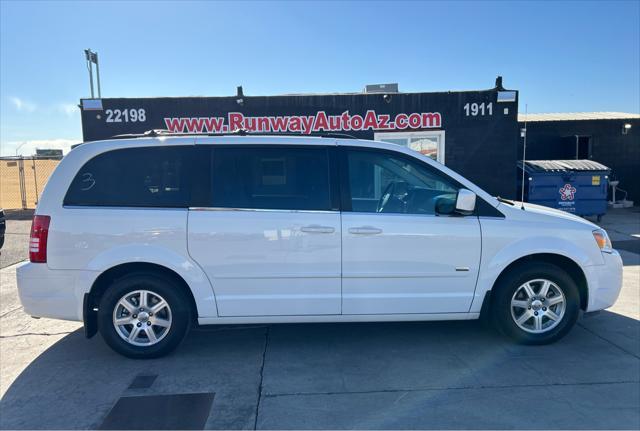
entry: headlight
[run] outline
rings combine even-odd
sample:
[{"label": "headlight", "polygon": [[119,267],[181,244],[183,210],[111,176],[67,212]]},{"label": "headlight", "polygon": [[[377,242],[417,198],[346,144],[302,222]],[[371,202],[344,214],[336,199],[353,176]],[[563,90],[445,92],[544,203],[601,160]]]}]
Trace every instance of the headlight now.
[{"label": "headlight", "polygon": [[605,230],[601,229],[597,229],[592,232],[595,240],[599,248],[603,252],[611,253],[613,249],[612,250],[612,245],[608,235]]}]

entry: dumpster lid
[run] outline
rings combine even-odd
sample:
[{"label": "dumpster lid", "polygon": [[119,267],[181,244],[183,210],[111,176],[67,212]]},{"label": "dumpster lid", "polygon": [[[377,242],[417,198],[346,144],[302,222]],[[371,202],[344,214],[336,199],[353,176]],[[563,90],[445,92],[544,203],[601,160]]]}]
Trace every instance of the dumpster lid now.
[{"label": "dumpster lid", "polygon": [[[528,172],[556,172],[579,171],[606,171],[610,170],[608,167],[592,160],[584,159],[582,160],[529,160],[525,161],[525,170]],[[518,167],[522,168],[522,161],[518,161]]]}]

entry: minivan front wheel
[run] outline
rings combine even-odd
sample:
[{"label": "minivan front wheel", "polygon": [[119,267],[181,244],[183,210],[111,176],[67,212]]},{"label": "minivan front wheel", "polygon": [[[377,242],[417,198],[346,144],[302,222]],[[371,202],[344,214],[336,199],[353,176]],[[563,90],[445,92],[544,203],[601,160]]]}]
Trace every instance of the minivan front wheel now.
[{"label": "minivan front wheel", "polygon": [[534,279],[525,282],[517,288],[511,299],[511,314],[512,318],[518,327],[527,332],[535,334],[541,334],[550,331],[562,322],[566,308],[566,299],[562,289],[551,280],[543,279]]},{"label": "minivan front wheel", "polygon": [[105,292],[100,301],[98,313],[98,324],[99,330],[106,343],[118,353],[131,358],[151,358],[165,355],[177,347],[188,331],[190,320],[190,307],[181,288],[172,281],[156,274],[135,273],[116,280]]},{"label": "minivan front wheel", "polygon": [[574,325],[579,315],[580,301],[578,289],[572,278],[565,272],[554,265],[545,263],[535,263],[515,268],[503,277],[495,288],[495,294],[493,306],[491,312],[495,324],[501,332],[523,344],[546,344],[554,342],[566,335]]}]

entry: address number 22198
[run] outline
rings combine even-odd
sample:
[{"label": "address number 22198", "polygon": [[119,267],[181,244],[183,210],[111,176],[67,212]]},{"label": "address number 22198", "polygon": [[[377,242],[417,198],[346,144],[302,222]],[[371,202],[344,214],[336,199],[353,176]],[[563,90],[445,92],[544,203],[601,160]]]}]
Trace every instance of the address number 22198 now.
[{"label": "address number 22198", "polygon": [[142,108],[138,109],[132,108],[130,109],[108,109],[105,111],[106,117],[106,122],[109,123],[134,122],[146,122],[146,110]]}]

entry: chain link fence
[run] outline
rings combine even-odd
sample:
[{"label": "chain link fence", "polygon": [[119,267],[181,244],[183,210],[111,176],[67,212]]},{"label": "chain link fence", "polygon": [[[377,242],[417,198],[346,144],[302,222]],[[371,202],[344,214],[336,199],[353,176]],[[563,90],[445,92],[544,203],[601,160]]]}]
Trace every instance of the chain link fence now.
[{"label": "chain link fence", "polygon": [[59,158],[43,157],[4,157],[0,159],[0,208],[9,209],[32,209],[36,207],[41,194],[51,174],[61,160]]}]

